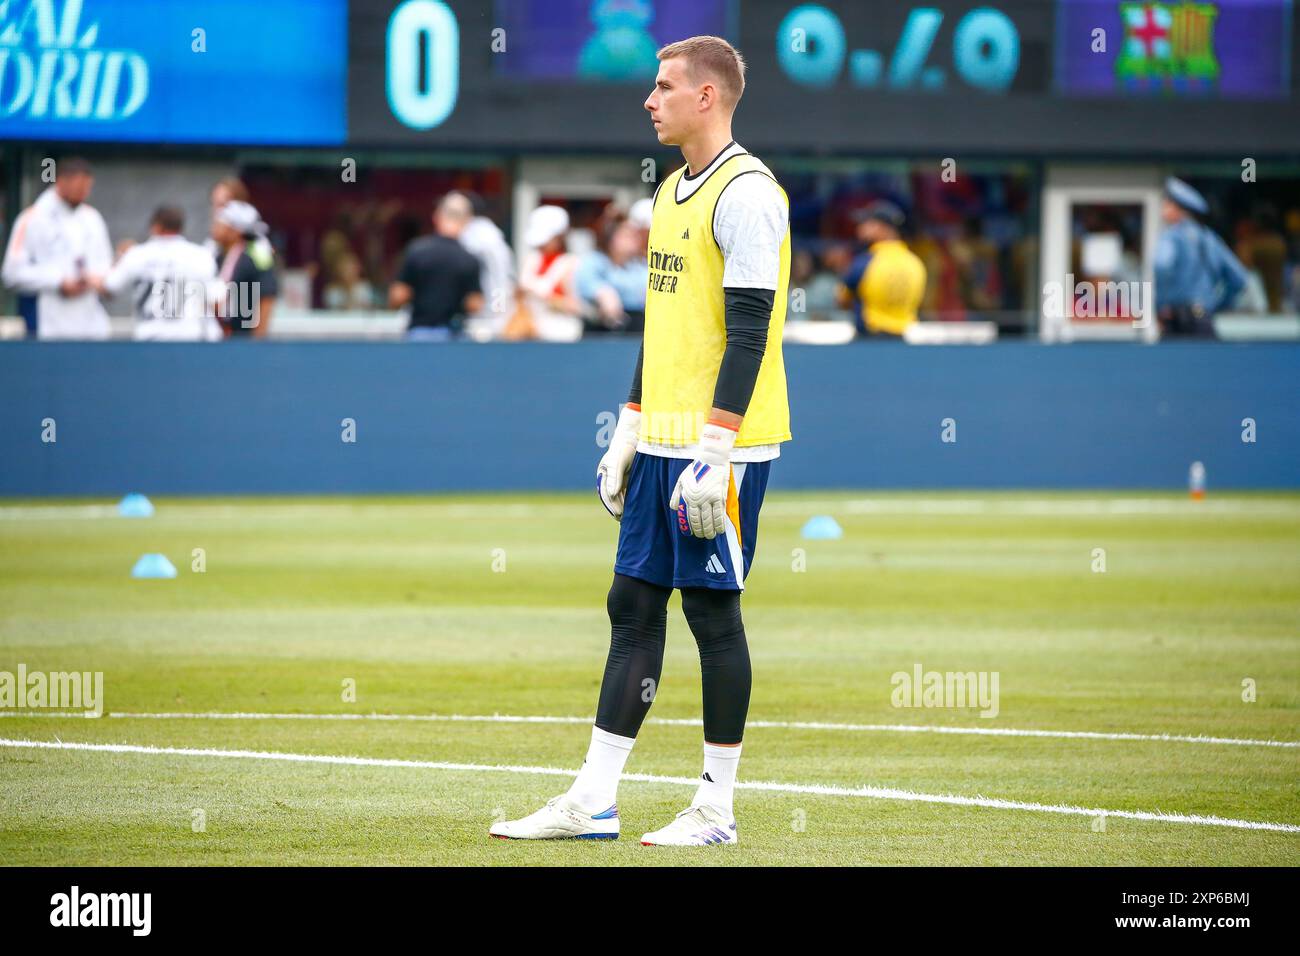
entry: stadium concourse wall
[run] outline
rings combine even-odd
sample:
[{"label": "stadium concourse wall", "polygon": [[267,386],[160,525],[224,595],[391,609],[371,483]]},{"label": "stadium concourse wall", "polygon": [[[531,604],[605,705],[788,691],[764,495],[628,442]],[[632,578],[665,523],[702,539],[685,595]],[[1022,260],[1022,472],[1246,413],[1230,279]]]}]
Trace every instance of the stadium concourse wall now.
[{"label": "stadium concourse wall", "polygon": [[[600,450],[596,441],[626,392],[636,353],[635,341],[589,341],[577,344],[229,343],[218,345],[7,343],[0,347],[0,496],[115,496],[123,494],[355,493],[590,489]],[[1300,488],[1300,344],[1171,343],[1158,346],[1006,343],[984,348],[924,347],[871,343],[836,347],[786,347],[794,436],[773,473],[773,488],[1115,488],[1183,488],[1192,460],[1205,462],[1210,488]],[[1242,441],[1246,418],[1254,421],[1255,442]],[[344,441],[345,418],[355,422],[355,442]],[[952,420],[956,441],[942,441],[946,420]]]}]

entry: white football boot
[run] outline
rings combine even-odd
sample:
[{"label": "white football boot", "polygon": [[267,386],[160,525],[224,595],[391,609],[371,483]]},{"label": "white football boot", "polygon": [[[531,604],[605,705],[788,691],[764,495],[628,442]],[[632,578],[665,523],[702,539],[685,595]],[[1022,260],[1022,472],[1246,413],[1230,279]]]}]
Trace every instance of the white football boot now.
[{"label": "white football boot", "polygon": [[490,827],[490,835],[498,838],[539,840],[546,839],[617,839],[619,835],[619,818],[616,804],[596,814],[587,813],[564,794],[549,799],[543,808],[521,819],[496,823]]},{"label": "white football boot", "polygon": [[717,808],[706,805],[695,805],[679,813],[673,821],[659,830],[644,834],[641,840],[642,845],[679,846],[699,846],[733,844],[738,843],[738,833],[735,819]]}]

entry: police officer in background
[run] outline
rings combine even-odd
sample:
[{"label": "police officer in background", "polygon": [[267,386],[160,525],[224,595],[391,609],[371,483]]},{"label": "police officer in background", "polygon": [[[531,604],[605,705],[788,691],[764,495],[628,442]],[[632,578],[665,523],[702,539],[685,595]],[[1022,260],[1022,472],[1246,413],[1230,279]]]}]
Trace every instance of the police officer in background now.
[{"label": "police officer in background", "polygon": [[1218,236],[1195,217],[1208,214],[1208,205],[1202,195],[1187,183],[1172,177],[1166,181],[1161,215],[1166,227],[1157,241],[1154,264],[1157,313],[1164,336],[1213,339],[1217,337],[1213,321],[1214,315],[1233,301],[1246,284],[1245,268]]},{"label": "police officer in background", "polygon": [[902,336],[906,328],[918,320],[918,310],[924,296],[926,285],[926,269],[923,262],[907,246],[900,236],[905,220],[904,213],[896,204],[886,201],[875,201],[857,213],[857,238],[868,248],[853,261],[848,272],[842,279],[844,286],[840,298],[845,304],[857,306],[856,324],[859,335]]}]

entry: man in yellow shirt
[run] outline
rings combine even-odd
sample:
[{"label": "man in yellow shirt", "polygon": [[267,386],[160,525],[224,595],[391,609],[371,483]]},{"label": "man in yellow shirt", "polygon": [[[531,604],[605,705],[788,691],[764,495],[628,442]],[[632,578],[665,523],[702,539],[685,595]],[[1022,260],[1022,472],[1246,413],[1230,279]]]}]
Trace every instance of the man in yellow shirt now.
[{"label": "man in yellow shirt", "polygon": [[867,250],[856,258],[844,278],[844,300],[856,306],[858,331],[860,335],[902,335],[908,326],[917,321],[917,311],[924,296],[926,284],[926,270],[923,263],[899,237],[905,220],[902,209],[887,201],[876,201],[857,213],[859,240],[866,244]]},{"label": "man in yellow shirt", "polygon": [[665,178],[653,197],[644,339],[629,397],[597,474],[597,489],[607,510],[622,523],[608,605],[612,635],[589,751],[571,788],[528,817],[492,826],[494,836],[529,839],[618,837],[618,780],[658,687],[664,650],[667,603],[674,589],[681,590],[683,610],[699,647],[703,688],[704,766],[695,798],[668,826],[641,836],[646,845],[710,846],[738,842],[732,795],[751,689],[751,666],[739,602],[755,547],[759,512],[772,462],[791,435],[781,344],[790,268],[789,201],[768,168],[731,138],[731,117],[744,89],[744,60],[724,39],[702,36],[667,45],[657,53],[661,62],[654,90],[644,103],[661,144],[680,146],[687,164]]}]

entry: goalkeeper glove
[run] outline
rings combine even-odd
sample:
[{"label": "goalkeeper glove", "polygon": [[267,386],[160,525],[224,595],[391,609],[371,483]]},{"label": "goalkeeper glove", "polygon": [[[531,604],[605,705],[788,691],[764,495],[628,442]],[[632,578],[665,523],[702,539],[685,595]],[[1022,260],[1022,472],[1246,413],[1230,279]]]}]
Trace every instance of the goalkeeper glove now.
[{"label": "goalkeeper glove", "polygon": [[701,431],[697,458],[690,463],[679,477],[669,506],[677,513],[678,529],[684,534],[691,534],[698,538],[711,539],[725,531],[725,510],[731,475],[730,455],[737,436],[737,430],[710,420]]},{"label": "goalkeeper glove", "polygon": [[607,451],[601,459],[596,473],[598,494],[606,508],[615,519],[621,522],[625,502],[626,480],[637,446],[641,417],[640,407],[629,403],[623,406]]}]

